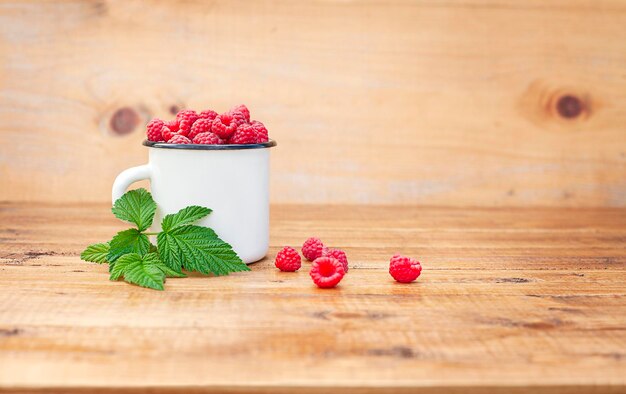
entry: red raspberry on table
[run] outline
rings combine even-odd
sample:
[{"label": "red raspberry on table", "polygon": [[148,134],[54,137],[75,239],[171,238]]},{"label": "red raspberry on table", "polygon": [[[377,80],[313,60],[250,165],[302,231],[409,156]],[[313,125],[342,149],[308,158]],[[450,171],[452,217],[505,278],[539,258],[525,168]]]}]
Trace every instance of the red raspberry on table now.
[{"label": "red raspberry on table", "polygon": [[218,113],[212,110],[205,110],[199,113],[199,118],[202,119],[208,119],[212,121],[213,120],[217,117]]},{"label": "red raspberry on table", "polygon": [[200,144],[217,145],[222,143],[222,140],[215,134],[211,132],[203,132],[205,133],[200,133],[196,135],[193,139],[193,143],[196,144]]},{"label": "red raspberry on table", "polygon": [[251,122],[252,127],[256,130],[257,134],[257,143],[264,143],[268,141],[268,131],[264,124],[258,121],[255,120]]},{"label": "red raspberry on table", "polygon": [[301,266],[301,259],[298,253],[294,248],[286,246],[278,252],[275,261],[275,266],[282,271],[291,272],[297,271]]},{"label": "red raspberry on table", "polygon": [[194,122],[189,133],[188,134],[188,138],[192,139],[197,135],[201,133],[210,132],[211,130],[212,124],[212,120],[201,118]]},{"label": "red raspberry on table", "polygon": [[162,130],[161,131],[163,138],[164,141],[168,141],[177,133],[172,132],[168,126],[163,126]]},{"label": "red raspberry on table", "polygon": [[199,116],[194,110],[187,109],[183,110],[182,110],[177,113],[176,118],[179,122],[183,120],[188,120],[192,125],[199,117]]},{"label": "red raspberry on table", "polygon": [[331,257],[319,257],[312,262],[310,275],[316,285],[321,288],[331,288],[336,286],[341,281],[345,274],[345,271],[342,263],[336,259]]},{"label": "red raspberry on table", "polygon": [[335,258],[336,259],[341,262],[344,267],[345,272],[347,273],[349,268],[348,265],[348,261],[345,252],[339,249],[327,248],[323,248],[322,256],[331,257]]},{"label": "red raspberry on table", "polygon": [[184,136],[179,134],[175,134],[171,139],[167,141],[168,143],[175,144],[190,144],[192,143],[190,139]]},{"label": "red raspberry on table", "polygon": [[217,116],[213,121],[212,127],[212,131],[216,134],[221,138],[225,140],[229,139],[233,135],[236,130],[238,126],[237,122],[230,113],[225,113]]},{"label": "red raspberry on table", "polygon": [[422,268],[420,263],[416,260],[412,258],[403,256],[397,254],[392,257],[390,261],[389,272],[394,279],[399,282],[404,283],[409,283],[415,280],[420,276]]},{"label": "red raspberry on table", "polygon": [[253,144],[257,142],[257,133],[251,125],[247,124],[241,124],[234,133],[229,140],[229,144]]},{"label": "red raspberry on table", "polygon": [[179,122],[179,127],[178,134],[185,136],[188,136],[190,132],[193,125],[193,123],[191,120],[183,119]]},{"label": "red raspberry on table", "polygon": [[164,141],[161,130],[162,130],[164,123],[161,119],[153,118],[147,125],[147,139],[150,141],[157,142]]},{"label": "red raspberry on table", "polygon": [[179,121],[176,119],[168,121],[165,122],[165,126],[169,128],[173,133],[176,133],[179,129]]},{"label": "red raspberry on table", "polygon": [[302,253],[305,258],[310,261],[313,261],[318,258],[322,256],[324,246],[319,238],[311,237],[305,241],[302,247]]},{"label": "red raspberry on table", "polygon": [[245,122],[250,122],[250,112],[248,108],[243,104],[241,104],[233,107],[230,111],[233,112],[237,112],[241,113],[244,117],[245,118]]}]

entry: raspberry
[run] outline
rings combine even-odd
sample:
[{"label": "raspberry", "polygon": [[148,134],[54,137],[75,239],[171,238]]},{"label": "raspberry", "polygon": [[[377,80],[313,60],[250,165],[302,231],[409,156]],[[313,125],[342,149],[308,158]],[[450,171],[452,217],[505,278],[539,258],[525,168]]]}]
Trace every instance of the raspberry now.
[{"label": "raspberry", "polygon": [[257,143],[264,143],[268,141],[268,131],[264,124],[256,120],[251,122],[252,127],[256,130],[257,134]]},{"label": "raspberry", "polygon": [[321,256],[332,257],[336,259],[341,262],[344,268],[345,273],[347,273],[349,268],[348,265],[348,261],[345,252],[339,249],[325,248],[323,248],[323,252]]},{"label": "raspberry", "polygon": [[213,132],[223,139],[226,140],[231,137],[236,130],[238,126],[237,122],[230,113],[225,113],[217,116],[213,121],[212,128],[212,132]]},{"label": "raspberry", "polygon": [[184,119],[180,121],[179,125],[179,129],[178,133],[184,136],[188,136],[191,131],[192,126],[193,128],[193,123],[190,121]]},{"label": "raspberry", "polygon": [[147,138],[149,141],[158,142],[164,140],[161,131],[163,127],[164,123],[161,119],[153,118],[147,125]]},{"label": "raspberry", "polygon": [[165,126],[166,126],[172,131],[170,132],[176,133],[179,129],[179,121],[176,119],[173,120],[165,122]]},{"label": "raspberry", "polygon": [[191,122],[192,125],[199,117],[199,116],[194,110],[190,110],[186,109],[188,110],[182,110],[177,113],[176,118],[179,122],[183,120],[187,120]]},{"label": "raspberry", "polygon": [[280,250],[277,255],[275,261],[275,266],[282,271],[291,272],[297,271],[301,266],[301,259],[297,251],[293,248],[287,246]]},{"label": "raspberry", "polygon": [[229,144],[253,144],[257,142],[257,133],[251,125],[247,124],[241,124],[237,129],[237,131],[233,134],[229,140]]},{"label": "raspberry", "polygon": [[196,144],[205,144],[214,145],[221,144],[222,140],[215,134],[211,132],[203,132],[205,133],[200,133],[196,135],[193,139],[193,143]]},{"label": "raspberry", "polygon": [[168,143],[175,144],[191,144],[192,142],[188,138],[184,136],[179,134],[175,134],[171,139],[167,141]]},{"label": "raspberry", "polygon": [[213,120],[217,117],[218,113],[212,110],[206,110],[199,113],[199,118],[202,119],[208,119],[212,121]]},{"label": "raspberry", "polygon": [[248,122],[244,114],[238,111],[231,111],[229,112],[233,117],[238,126],[240,126],[248,123]]},{"label": "raspberry", "polygon": [[390,261],[389,272],[394,279],[399,282],[404,283],[409,283],[415,280],[420,276],[422,268],[420,263],[416,260],[412,258],[407,257],[397,254],[392,257]]},{"label": "raspberry", "polygon": [[344,268],[342,263],[336,259],[331,257],[319,257],[312,262],[310,275],[316,285],[321,288],[331,288],[336,286],[341,281],[345,274]]},{"label": "raspberry", "polygon": [[245,120],[246,123],[250,122],[250,112],[248,108],[243,104],[239,104],[241,105],[234,106],[230,111],[233,112],[238,112],[242,114],[244,116]]},{"label": "raspberry", "polygon": [[167,126],[163,126],[163,127],[161,131],[163,138],[164,141],[168,141],[177,133],[172,132],[170,128]]},{"label": "raspberry", "polygon": [[302,253],[305,258],[310,261],[313,261],[318,258],[322,256],[324,246],[319,238],[311,237],[305,241],[302,247]]},{"label": "raspberry", "polygon": [[211,130],[212,124],[212,120],[201,118],[194,122],[188,135],[188,138],[192,139],[197,135],[201,133],[210,132]]}]

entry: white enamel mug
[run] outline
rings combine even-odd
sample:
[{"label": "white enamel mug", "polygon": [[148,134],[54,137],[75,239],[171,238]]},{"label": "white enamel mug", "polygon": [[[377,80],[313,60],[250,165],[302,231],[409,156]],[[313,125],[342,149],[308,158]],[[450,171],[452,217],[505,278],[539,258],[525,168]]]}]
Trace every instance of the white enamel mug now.
[{"label": "white enamel mug", "polygon": [[169,144],[146,141],[142,143],[149,148],[149,160],[148,164],[130,168],[119,174],[113,183],[112,194],[113,202],[123,195],[131,183],[146,179],[150,181],[152,195],[157,205],[156,213],[151,231],[161,231],[160,222],[165,215],[175,213],[188,205],[198,205],[207,207],[213,210],[211,214],[198,222],[199,225],[210,227],[217,233],[219,237],[230,244],[241,259],[246,263],[251,263],[262,259],[267,253],[269,246],[269,162],[270,148],[277,144],[271,139],[268,143],[240,145],[221,145]]}]

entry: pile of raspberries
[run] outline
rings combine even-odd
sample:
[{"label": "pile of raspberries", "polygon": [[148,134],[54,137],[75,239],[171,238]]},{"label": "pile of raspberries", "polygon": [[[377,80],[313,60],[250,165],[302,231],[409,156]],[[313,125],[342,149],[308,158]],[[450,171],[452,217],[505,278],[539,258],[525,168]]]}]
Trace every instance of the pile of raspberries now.
[{"label": "pile of raspberries", "polygon": [[147,140],[155,142],[165,142],[175,144],[207,144],[211,145],[224,144],[254,144],[268,142],[268,131],[262,122],[250,119],[250,112],[246,106],[242,104],[234,107],[225,113],[219,114],[212,110],[206,110],[199,113],[193,110],[185,109],[178,112],[174,120],[166,121],[156,118],[152,119],[147,125]]},{"label": "pile of raspberries", "polygon": [[[327,248],[319,238],[311,237],[304,242],[301,250],[303,255],[308,261],[312,261],[310,275],[314,283],[321,288],[331,288],[337,286],[344,276],[348,271],[348,261],[345,252],[339,249]],[[422,268],[420,263],[415,259],[397,254],[390,259],[389,271],[390,275],[397,281],[403,283],[409,283],[414,281],[420,276]],[[301,268],[301,258],[297,251],[292,247],[286,246],[279,251],[275,260],[275,266],[282,271],[293,272]]]}]

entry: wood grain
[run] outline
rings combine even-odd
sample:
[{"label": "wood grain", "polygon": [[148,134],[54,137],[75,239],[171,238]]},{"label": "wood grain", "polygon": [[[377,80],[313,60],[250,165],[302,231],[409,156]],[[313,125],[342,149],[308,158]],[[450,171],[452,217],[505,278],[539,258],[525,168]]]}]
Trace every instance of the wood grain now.
[{"label": "wood grain", "polygon": [[[108,281],[106,267],[79,261],[78,254],[86,244],[106,239],[122,228],[105,205],[29,205],[13,203],[0,206],[0,392],[105,392],[117,388],[128,392],[327,393],[406,393],[541,393],[624,392],[626,360],[626,209],[488,209],[277,205],[272,210],[271,250],[268,258],[252,266],[252,271],[220,278],[198,277],[168,280],[164,293]],[[328,244],[347,250],[351,270],[336,290],[315,289],[307,274],[308,262],[298,273],[281,273],[273,267],[273,258],[280,245],[298,245],[308,235],[317,234]],[[389,256],[397,251],[421,258],[425,270],[417,283],[406,285],[395,284],[386,271]]]},{"label": "wood grain", "polygon": [[226,109],[243,101],[252,108],[253,116],[265,121],[279,146],[273,153],[272,174],[273,202],[288,203],[390,203],[442,205],[517,206],[626,206],[626,38],[626,3],[617,0],[491,1],[287,1],[73,1],[0,1],[0,200],[59,201],[106,201],[112,181],[120,170],[146,161],[142,126],[152,116],[167,117],[181,107]]}]

